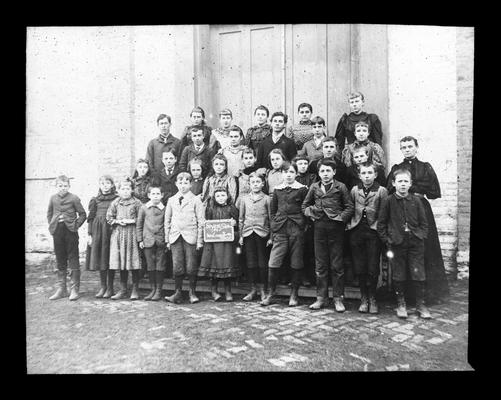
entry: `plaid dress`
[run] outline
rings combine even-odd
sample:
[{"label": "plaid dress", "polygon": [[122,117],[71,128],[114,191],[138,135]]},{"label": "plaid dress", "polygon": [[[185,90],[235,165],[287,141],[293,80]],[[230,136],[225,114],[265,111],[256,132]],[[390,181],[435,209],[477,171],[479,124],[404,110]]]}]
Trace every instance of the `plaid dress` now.
[{"label": "plaid dress", "polygon": [[[123,226],[117,224],[113,225],[113,229],[110,241],[110,263],[109,268],[113,270],[137,270],[141,269],[141,259],[137,240],[136,223]],[[137,220],[138,213],[142,203],[134,197],[127,199],[116,198],[111,204],[107,212],[106,217],[109,224],[113,223],[115,220],[124,219],[133,219]]]}]

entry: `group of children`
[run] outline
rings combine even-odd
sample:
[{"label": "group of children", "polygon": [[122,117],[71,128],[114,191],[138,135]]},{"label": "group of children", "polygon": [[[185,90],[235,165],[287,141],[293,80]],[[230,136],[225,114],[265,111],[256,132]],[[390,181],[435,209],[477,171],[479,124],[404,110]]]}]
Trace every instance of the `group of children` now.
[{"label": "group of children", "polygon": [[[233,301],[231,282],[240,276],[238,249],[242,245],[251,289],[242,300],[251,301],[259,297],[262,306],[274,303],[281,269],[285,263],[290,267],[291,292],[288,306],[298,306],[298,292],[305,271],[314,256],[317,296],[310,309],[317,310],[328,305],[328,275],[332,281],[334,308],[343,313],[344,277],[343,252],[345,239],[349,241],[354,270],[358,277],[361,295],[360,312],[378,313],[376,295],[380,258],[384,246],[393,251],[393,273],[398,303],[397,316],[406,318],[403,282],[409,277],[416,283],[417,312],[424,318],[431,318],[424,302],[424,242],[427,232],[427,218],[418,196],[410,193],[413,178],[407,168],[393,170],[386,183],[384,153],[381,147],[381,125],[376,115],[362,112],[363,94],[356,92],[349,95],[351,114],[342,116],[334,137],[326,136],[325,120],[320,117],[311,118],[312,106],[304,103],[299,106],[300,122],[286,130],[287,116],[280,112],[274,112],[268,125],[269,110],[263,105],[255,109],[256,125],[243,134],[242,128],[232,124],[232,113],[227,108],[220,113],[221,127],[213,130],[205,124],[203,108],[195,107],[191,114],[192,124],[186,127],[179,140],[170,134],[170,117],[162,113],[157,119],[160,135],[149,143],[146,158],[138,160],[134,176],[118,180],[116,189],[111,175],[100,177],[98,194],[89,203],[87,269],[100,271],[101,288],[95,296],[99,298],[124,299],[127,295],[128,271],[132,276],[131,300],[139,299],[138,286],[142,271],[147,270],[151,291],[143,300],[160,301],[166,266],[171,262],[176,291],[163,299],[173,303],[181,303],[183,279],[189,278],[189,303],[197,303],[196,284],[198,278],[210,278],[212,300],[219,301],[218,282],[223,280],[226,301]],[[51,197],[48,215],[59,271],[59,286],[51,300],[67,296],[66,273],[68,261],[72,272],[71,301],[78,298],[79,273],[78,256],[78,229],[87,217],[78,197],[68,192],[69,178],[60,175],[56,183],[58,193]],[[230,220],[235,233],[233,242],[203,242],[205,220]],[[116,270],[120,271],[120,290],[114,293],[113,281]],[[401,143],[416,142],[416,138],[404,137]],[[389,195],[387,187],[394,189],[396,193]]]}]

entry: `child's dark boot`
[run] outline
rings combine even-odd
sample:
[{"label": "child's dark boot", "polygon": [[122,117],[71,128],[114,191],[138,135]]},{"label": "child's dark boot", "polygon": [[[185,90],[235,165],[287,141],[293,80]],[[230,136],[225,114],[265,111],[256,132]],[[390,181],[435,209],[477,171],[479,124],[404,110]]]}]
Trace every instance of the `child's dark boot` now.
[{"label": "child's dark boot", "polygon": [[155,291],[153,297],[150,299],[153,301],[160,301],[162,298],[162,294],[164,278],[164,271],[150,271],[149,274],[155,276],[155,280],[156,284]]},{"label": "child's dark boot", "polygon": [[120,270],[120,289],[116,294],[111,297],[112,300],[118,300],[125,299],[126,297],[127,289],[127,285],[128,271],[124,270]]},{"label": "child's dark boot", "polygon": [[327,277],[317,277],[317,298],[315,302],[308,307],[313,310],[318,310],[326,306],[328,302],[328,282]]},{"label": "child's dark boot", "polygon": [[165,299],[166,301],[177,304],[181,303],[182,297],[182,288],[183,276],[175,276],[175,290],[174,294],[170,296],[166,296]]},{"label": "child's dark boot", "polygon": [[233,297],[231,291],[231,280],[229,279],[225,279],[224,285],[225,287],[225,300],[228,302],[233,302]]},{"label": "child's dark boot", "polygon": [[97,298],[102,298],[106,292],[107,288],[107,271],[105,270],[101,270],[100,272],[99,270],[100,278],[101,288],[95,296]]},{"label": "child's dark boot", "polygon": [[67,270],[61,271],[57,270],[58,282],[58,287],[56,291],[53,295],[48,298],[51,300],[56,300],[64,297],[68,297],[68,295],[66,281]]},{"label": "child's dark boot", "polygon": [[80,279],[80,270],[71,270],[70,274],[71,284],[71,288],[70,293],[69,300],[73,301],[77,300],[80,296],[79,297]]},{"label": "child's dark boot", "polygon": [[151,291],[144,298],[145,301],[149,301],[152,300],[152,299],[156,293],[157,289],[156,276],[155,271],[150,271],[149,275],[148,275],[150,286]]},{"label": "child's dark boot", "polygon": [[416,298],[416,310],[420,317],[424,319],[431,319],[431,315],[429,311],[424,302],[425,294],[425,287],[424,282],[418,281],[414,281],[415,290]]},{"label": "child's dark boot", "polygon": [[111,298],[114,294],[114,279],[115,271],[110,269],[108,269],[107,272],[107,289],[104,295],[103,294],[103,298]]},{"label": "child's dark boot", "polygon": [[399,318],[406,319],[408,316],[406,306],[404,291],[404,282],[400,282],[396,281],[393,283],[395,284],[395,288],[397,300],[397,307],[396,311],[398,319]]},{"label": "child's dark boot", "polygon": [[192,304],[197,303],[200,301],[196,294],[195,289],[196,291],[196,275],[194,274],[190,274],[189,277],[189,302]]},{"label": "child's dark boot", "polygon": [[293,270],[292,273],[291,282],[292,284],[290,297],[289,302],[289,307],[294,307],[298,305],[299,303],[298,291],[299,289],[301,279],[300,270]]}]

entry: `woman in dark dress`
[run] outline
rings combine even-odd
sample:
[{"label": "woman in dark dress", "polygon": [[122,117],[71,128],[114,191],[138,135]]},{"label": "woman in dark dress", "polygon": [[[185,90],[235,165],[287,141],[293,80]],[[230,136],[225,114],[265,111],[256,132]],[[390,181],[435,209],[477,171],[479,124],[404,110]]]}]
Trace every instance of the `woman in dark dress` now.
[{"label": "woman in dark dress", "polygon": [[387,188],[390,194],[395,191],[392,185],[393,172],[398,169],[405,168],[411,172],[412,180],[412,185],[409,191],[420,197],[426,213],[428,224],[428,234],[425,240],[425,262],[426,284],[426,299],[429,304],[438,302],[439,298],[449,295],[449,291],[448,284],[435,220],[431,206],[427,199],[436,199],[441,197],[441,192],[439,182],[434,170],[429,163],[418,160],[416,156],[418,149],[418,142],[413,136],[406,136],[400,140],[400,148],[404,156],[403,162],[393,166],[387,180]]}]

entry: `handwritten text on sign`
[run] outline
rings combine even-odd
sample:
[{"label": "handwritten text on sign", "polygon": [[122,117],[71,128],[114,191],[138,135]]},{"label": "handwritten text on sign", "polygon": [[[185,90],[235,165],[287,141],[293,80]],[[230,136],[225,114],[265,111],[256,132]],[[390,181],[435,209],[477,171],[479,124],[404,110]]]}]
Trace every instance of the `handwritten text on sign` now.
[{"label": "handwritten text on sign", "polygon": [[205,221],[204,234],[204,242],[230,242],[234,240],[234,232],[233,227],[231,224],[231,219],[221,219],[217,220],[209,220]]}]

